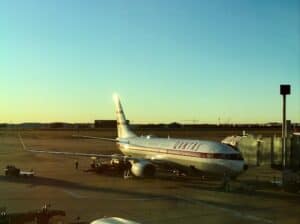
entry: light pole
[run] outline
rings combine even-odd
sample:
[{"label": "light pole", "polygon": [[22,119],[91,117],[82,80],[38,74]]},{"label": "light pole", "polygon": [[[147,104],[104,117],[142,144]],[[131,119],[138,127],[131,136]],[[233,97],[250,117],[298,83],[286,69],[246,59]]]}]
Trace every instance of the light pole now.
[{"label": "light pole", "polygon": [[283,103],[282,112],[283,116],[282,125],[282,163],[283,169],[286,168],[286,141],[287,133],[286,116],[286,95],[290,95],[291,90],[290,85],[280,85],[280,93],[283,97]]}]

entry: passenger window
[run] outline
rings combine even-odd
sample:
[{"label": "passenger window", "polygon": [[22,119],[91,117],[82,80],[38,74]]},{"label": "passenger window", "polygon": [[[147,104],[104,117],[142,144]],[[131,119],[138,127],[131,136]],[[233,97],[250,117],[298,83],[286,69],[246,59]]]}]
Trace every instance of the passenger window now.
[{"label": "passenger window", "polygon": [[187,143],[187,148],[186,149],[190,150],[191,147],[191,143]]},{"label": "passenger window", "polygon": [[183,144],[182,142],[178,144],[180,145],[177,146],[177,149],[181,149]]},{"label": "passenger window", "polygon": [[196,149],[197,143],[193,143],[191,149],[191,150],[196,151]]},{"label": "passenger window", "polygon": [[176,149],[178,145],[179,147],[180,143],[180,142],[176,142],[173,148]]}]

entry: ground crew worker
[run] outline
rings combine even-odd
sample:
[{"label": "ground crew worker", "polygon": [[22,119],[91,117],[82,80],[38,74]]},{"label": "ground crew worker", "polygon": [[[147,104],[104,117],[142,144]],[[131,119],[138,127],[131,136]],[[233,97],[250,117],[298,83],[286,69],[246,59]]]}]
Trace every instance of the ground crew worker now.
[{"label": "ground crew worker", "polygon": [[132,175],[130,175],[131,173],[131,169],[132,165],[131,164],[128,160],[124,159],[124,178],[128,178]]},{"label": "ground crew worker", "polygon": [[96,167],[96,161],[94,159],[91,163],[91,165],[90,165],[92,169],[95,169]]},{"label": "ground crew worker", "polygon": [[75,164],[75,168],[77,171],[79,164],[79,163],[76,159]]}]

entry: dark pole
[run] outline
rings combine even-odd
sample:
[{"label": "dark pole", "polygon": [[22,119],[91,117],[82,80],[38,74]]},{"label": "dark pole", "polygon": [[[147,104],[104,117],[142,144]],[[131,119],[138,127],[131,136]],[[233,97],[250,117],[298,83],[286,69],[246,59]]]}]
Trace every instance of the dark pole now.
[{"label": "dark pole", "polygon": [[286,167],[286,143],[287,133],[286,116],[286,95],[289,95],[290,93],[290,85],[280,85],[280,93],[283,97],[283,104],[282,111],[283,115],[282,126],[282,166],[284,170]]},{"label": "dark pole", "polygon": [[282,156],[283,154],[282,158],[283,162],[282,160],[283,168],[287,167],[286,166],[286,96],[284,93],[283,98],[283,106],[282,110],[283,108],[282,115],[283,113],[282,128]]}]

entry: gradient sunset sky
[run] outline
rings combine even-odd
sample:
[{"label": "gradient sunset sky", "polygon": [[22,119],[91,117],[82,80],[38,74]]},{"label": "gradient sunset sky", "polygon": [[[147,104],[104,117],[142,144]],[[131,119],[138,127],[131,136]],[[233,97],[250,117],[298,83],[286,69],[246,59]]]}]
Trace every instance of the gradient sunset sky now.
[{"label": "gradient sunset sky", "polygon": [[300,0],[294,0],[171,0],[63,0],[2,0],[0,4],[0,103],[0,123],[41,122],[63,121],[70,122],[91,122],[95,119],[115,119],[112,95],[115,91],[120,95],[127,118],[133,122],[181,122],[193,120],[203,123],[217,123],[219,117],[221,122],[242,123],[281,121],[281,98],[279,92],[279,84],[292,84],[292,94],[287,99],[288,106],[287,115],[293,122],[300,122]]}]

